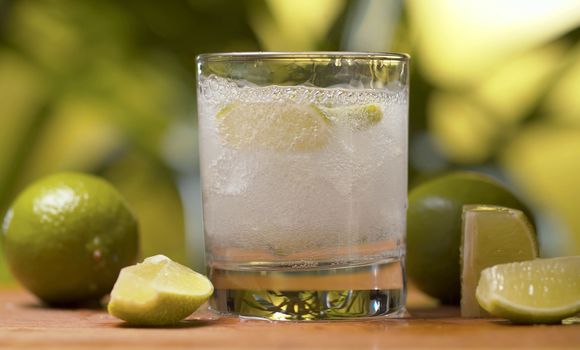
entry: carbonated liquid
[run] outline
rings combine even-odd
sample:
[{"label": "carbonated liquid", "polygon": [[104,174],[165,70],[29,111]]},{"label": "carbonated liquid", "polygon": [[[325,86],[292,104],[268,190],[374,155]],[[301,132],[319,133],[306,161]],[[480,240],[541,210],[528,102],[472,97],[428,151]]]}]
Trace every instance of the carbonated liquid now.
[{"label": "carbonated liquid", "polygon": [[216,290],[211,304],[216,310],[252,317],[276,319],[327,319],[399,314],[404,308],[404,241],[407,183],[407,90],[362,89],[346,86],[323,88],[303,86],[255,86],[247,83],[210,76],[200,78],[198,98],[204,225],[209,273]]}]

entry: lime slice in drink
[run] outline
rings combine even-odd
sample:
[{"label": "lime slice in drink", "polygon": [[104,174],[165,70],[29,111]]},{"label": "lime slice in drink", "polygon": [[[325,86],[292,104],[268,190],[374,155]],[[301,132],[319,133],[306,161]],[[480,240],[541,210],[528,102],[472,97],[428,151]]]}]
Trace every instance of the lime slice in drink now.
[{"label": "lime slice in drink", "polygon": [[321,109],[324,113],[333,123],[349,127],[352,130],[359,131],[363,131],[380,122],[383,116],[383,113],[378,105],[372,104],[367,105],[359,105],[335,107],[321,107]]},{"label": "lime slice in drink", "polygon": [[314,105],[309,105],[274,102],[265,102],[261,103],[231,103],[217,113],[216,120],[221,140],[225,145],[239,149],[263,149],[279,151],[309,151],[321,149],[327,144],[330,136],[330,123],[325,114]]},{"label": "lime slice in drink", "polygon": [[487,315],[477,302],[475,295],[476,287],[483,269],[499,264],[535,259],[538,255],[538,247],[534,229],[522,211],[503,207],[487,205],[464,205],[463,210],[463,221],[461,255],[462,272],[461,279],[461,317],[481,317]]},{"label": "lime slice in drink", "polygon": [[516,323],[555,323],[580,312],[580,256],[545,259],[539,259],[528,261],[497,265],[483,270],[476,292],[477,299],[482,307],[493,315],[499,317],[506,318]]},{"label": "lime slice in drink", "polygon": [[213,287],[210,281],[204,276],[182,265],[177,263],[162,255],[146,258],[143,263],[123,268],[111,293],[111,298],[107,308],[110,314],[126,321],[130,324],[156,326],[176,324],[191,314],[207,301],[213,292]]}]

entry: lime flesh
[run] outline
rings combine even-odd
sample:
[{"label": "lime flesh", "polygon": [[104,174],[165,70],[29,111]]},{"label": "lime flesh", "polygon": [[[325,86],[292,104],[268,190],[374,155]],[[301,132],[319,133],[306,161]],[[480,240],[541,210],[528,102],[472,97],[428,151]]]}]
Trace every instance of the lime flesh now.
[{"label": "lime flesh", "polygon": [[255,149],[281,151],[310,151],[320,149],[326,145],[330,136],[329,122],[325,115],[319,109],[312,105],[272,102],[262,103],[231,103],[217,113],[216,120],[221,139],[224,144],[237,149]]},{"label": "lime flesh", "polygon": [[463,207],[463,222],[461,256],[462,273],[461,284],[461,317],[479,317],[486,316],[486,312],[480,308],[475,296],[475,292],[481,271],[485,268],[500,264],[535,259],[538,255],[538,246],[533,228],[522,211],[498,206],[476,205],[469,205]]},{"label": "lime flesh", "polygon": [[213,292],[213,287],[210,281],[204,276],[182,265],[177,263],[162,255],[146,258],[143,263],[128,267],[122,270],[112,292],[108,308],[109,313],[114,316],[136,325],[160,326],[176,324],[197,310],[202,304],[206,302]]},{"label": "lime flesh", "polygon": [[479,283],[476,292],[477,299],[482,307],[494,316],[508,319],[516,323],[556,323],[579,312],[580,312],[580,256],[545,259],[539,259],[528,261],[497,265],[482,271]]}]

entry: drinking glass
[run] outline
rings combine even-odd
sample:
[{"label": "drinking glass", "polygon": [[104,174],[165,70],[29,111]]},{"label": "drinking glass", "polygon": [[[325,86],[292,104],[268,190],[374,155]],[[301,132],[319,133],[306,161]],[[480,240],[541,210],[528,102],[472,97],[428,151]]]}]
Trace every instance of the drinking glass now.
[{"label": "drinking glass", "polygon": [[352,319],[402,315],[405,305],[405,271],[404,267],[407,189],[408,74],[409,55],[387,53],[327,52],[279,53],[205,53],[197,57],[199,137],[204,229],[208,272],[216,290],[209,304],[213,310],[247,317],[280,320],[311,320]]}]

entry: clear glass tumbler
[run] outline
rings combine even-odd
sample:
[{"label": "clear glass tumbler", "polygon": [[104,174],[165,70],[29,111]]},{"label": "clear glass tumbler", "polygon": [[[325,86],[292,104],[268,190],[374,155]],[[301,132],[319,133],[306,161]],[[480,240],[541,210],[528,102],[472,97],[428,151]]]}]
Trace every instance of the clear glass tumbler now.
[{"label": "clear glass tumbler", "polygon": [[197,57],[199,134],[204,226],[209,275],[216,289],[210,304],[215,311],[249,317],[279,320],[346,319],[402,315],[405,304],[405,273],[404,266],[407,192],[408,55],[387,53],[307,52],[301,53],[228,53],[204,54]]}]

